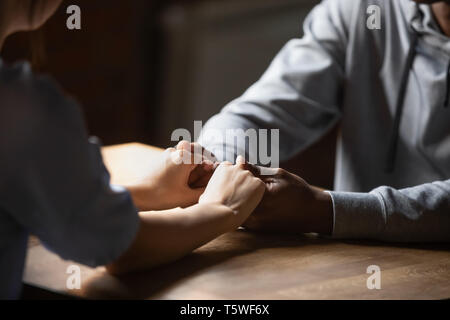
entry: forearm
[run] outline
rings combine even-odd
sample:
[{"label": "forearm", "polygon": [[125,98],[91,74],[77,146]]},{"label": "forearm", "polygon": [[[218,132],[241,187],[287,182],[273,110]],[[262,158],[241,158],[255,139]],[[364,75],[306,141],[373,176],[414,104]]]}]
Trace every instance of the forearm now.
[{"label": "forearm", "polygon": [[437,242],[450,241],[450,180],[425,184],[410,188],[399,190],[388,187],[380,187],[368,193],[331,192],[334,204],[334,224],[333,237],[338,238],[361,238],[400,242]]},{"label": "forearm", "polygon": [[143,211],[162,210],[162,208],[168,208],[165,202],[169,202],[165,198],[161,193],[159,188],[154,187],[150,187],[144,184],[138,184],[134,185],[128,185],[124,187],[129,191],[135,205],[139,211]]},{"label": "forearm", "polygon": [[334,217],[333,210],[333,203],[330,194],[318,188],[311,186],[311,196],[307,198],[304,198],[297,203],[298,205],[296,209],[292,211],[293,212],[278,223],[284,224],[280,228],[280,230],[290,230],[296,233],[316,233],[328,236],[332,234],[333,228],[333,221]]},{"label": "forearm", "polygon": [[120,274],[142,269],[146,269],[177,260],[199,247],[203,245],[224,233],[234,228],[234,216],[231,210],[224,206],[212,204],[200,204],[184,209],[178,208],[164,211],[154,212],[140,212],[140,228],[135,240],[129,249],[116,261],[107,266],[107,270],[113,274]]},{"label": "forearm", "polygon": [[180,192],[177,190],[169,190],[163,186],[156,186],[148,182],[143,184],[129,185],[125,187],[129,191],[135,205],[138,210],[142,212],[150,211],[154,211],[165,210],[180,206],[181,207],[186,207],[195,203],[193,202],[185,203],[180,200]]}]

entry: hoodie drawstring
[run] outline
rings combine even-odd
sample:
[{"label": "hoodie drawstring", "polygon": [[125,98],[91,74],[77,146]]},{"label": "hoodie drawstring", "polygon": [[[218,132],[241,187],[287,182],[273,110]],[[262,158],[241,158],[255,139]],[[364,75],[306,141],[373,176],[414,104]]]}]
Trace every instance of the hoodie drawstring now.
[{"label": "hoodie drawstring", "polygon": [[416,53],[416,47],[418,40],[418,35],[414,32],[412,32],[412,41],[409,50],[404,68],[402,74],[400,88],[398,96],[396,103],[395,116],[390,138],[388,146],[388,150],[387,154],[385,172],[388,173],[392,173],[394,169],[395,165],[396,155],[399,136],[399,131],[402,114],[403,110],[406,91],[411,67],[412,67]]}]

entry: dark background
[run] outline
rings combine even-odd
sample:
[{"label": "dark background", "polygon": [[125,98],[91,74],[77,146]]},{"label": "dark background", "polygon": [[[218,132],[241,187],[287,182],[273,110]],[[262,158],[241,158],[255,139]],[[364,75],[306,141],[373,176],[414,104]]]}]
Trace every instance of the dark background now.
[{"label": "dark background", "polygon": [[[8,38],[1,55],[9,63],[23,59],[32,61],[35,71],[49,73],[59,82],[66,92],[76,98],[82,107],[90,134],[98,136],[105,145],[136,141],[163,147],[175,144],[170,139],[171,132],[178,127],[192,130],[193,120],[206,120],[221,109],[226,103],[237,97],[263,73],[274,56],[289,39],[302,36],[301,22],[317,0],[218,0],[152,1],[144,0],[122,1],[94,0],[65,1],[55,14],[41,30],[30,33],[19,33]],[[282,165],[299,174],[311,183],[330,188],[334,169],[335,130],[300,156]],[[66,9],[71,3],[81,7],[82,30],[68,30],[66,26]]]}]

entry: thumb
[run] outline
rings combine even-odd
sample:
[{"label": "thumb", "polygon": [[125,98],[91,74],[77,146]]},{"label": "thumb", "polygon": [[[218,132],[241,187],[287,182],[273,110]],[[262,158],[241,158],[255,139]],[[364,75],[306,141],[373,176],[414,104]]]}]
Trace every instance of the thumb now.
[{"label": "thumb", "polygon": [[178,165],[183,165],[186,170],[192,170],[198,165],[202,163],[201,155],[196,155],[191,153],[191,152],[184,149],[179,149],[174,151],[170,154],[170,158],[173,164]]}]

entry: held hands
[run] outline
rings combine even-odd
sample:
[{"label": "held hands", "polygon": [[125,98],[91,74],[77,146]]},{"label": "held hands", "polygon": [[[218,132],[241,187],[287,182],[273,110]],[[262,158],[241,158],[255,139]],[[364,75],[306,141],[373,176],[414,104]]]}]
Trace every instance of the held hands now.
[{"label": "held hands", "polygon": [[235,216],[233,220],[233,228],[240,226],[260,202],[265,190],[265,185],[260,179],[255,177],[247,168],[243,157],[238,156],[236,160],[236,165],[232,165],[229,161],[218,164],[214,155],[197,143],[190,143],[186,141],[181,141],[177,146],[177,150],[184,150],[197,156],[201,155],[205,162],[209,164],[214,162],[214,166],[205,168],[201,165],[191,171],[188,181],[188,185],[192,187],[202,188],[206,187],[198,202],[201,204],[216,204],[227,207],[233,211]]},{"label": "held hands", "polygon": [[306,183],[303,179],[282,169],[267,168],[269,175],[261,175],[260,167],[246,163],[242,157],[238,157],[235,165],[225,162],[218,165],[214,156],[205,150],[198,144],[182,141],[174,148],[170,148],[165,151],[159,163],[150,174],[138,184],[129,187],[136,205],[143,211],[150,210],[162,210],[177,207],[186,207],[196,204],[211,204],[223,206],[234,212],[233,229],[243,224],[248,230],[278,232],[314,232],[331,235],[333,222],[333,212],[331,196],[319,189]]},{"label": "held hands", "polygon": [[177,207],[187,207],[198,203],[219,205],[230,210],[235,213],[232,224],[234,229],[242,224],[249,230],[276,232],[314,232],[331,235],[333,226],[333,209],[330,195],[315,187],[308,184],[301,178],[282,169],[267,168],[269,175],[261,175],[260,167],[246,163],[242,157],[238,157],[235,166],[228,162],[218,164],[214,156],[196,143],[181,141],[176,147],[167,149],[155,169],[137,184],[127,187],[131,192],[134,202],[141,211],[156,210],[162,210]]},{"label": "held hands", "polygon": [[261,179],[257,178],[249,171],[245,169],[245,159],[238,155],[235,166],[228,162],[222,162],[217,168],[207,186],[205,191],[201,196],[198,204],[207,203],[223,205],[231,209],[235,215],[234,228],[239,227],[249,216],[261,200],[264,194],[265,186]]},{"label": "held hands", "polygon": [[235,166],[228,162],[223,162],[216,168],[204,192],[200,197],[199,204],[216,204],[224,206],[232,210],[234,214],[232,224],[232,228],[238,228],[249,216],[261,200],[265,191],[265,185],[262,180],[256,177],[249,171],[245,169],[246,165],[243,157],[238,155]]},{"label": "held hands", "polygon": [[136,205],[141,211],[162,210],[178,207],[187,207],[199,203],[212,203],[222,205],[232,210],[235,214],[236,227],[243,223],[260,201],[264,193],[265,187],[264,183],[245,168],[246,164],[242,157],[238,157],[236,165],[226,162],[219,164],[213,155],[204,149],[199,144],[182,141],[174,148],[169,148],[165,150],[160,160],[150,173],[137,183],[128,187]]}]

